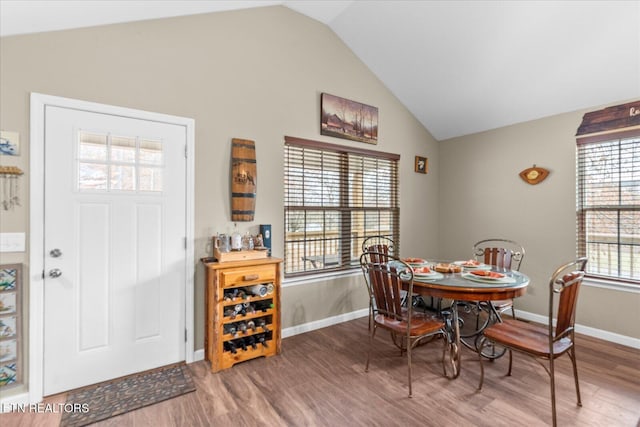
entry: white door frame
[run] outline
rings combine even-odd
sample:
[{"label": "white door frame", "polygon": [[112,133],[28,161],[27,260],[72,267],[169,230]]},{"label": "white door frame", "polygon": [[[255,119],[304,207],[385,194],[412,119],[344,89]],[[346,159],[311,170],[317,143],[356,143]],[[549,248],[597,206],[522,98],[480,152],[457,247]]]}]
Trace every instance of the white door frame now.
[{"label": "white door frame", "polygon": [[185,353],[186,363],[194,362],[194,176],[195,123],[193,119],[83,101],[35,93],[31,93],[30,120],[30,184],[29,279],[29,403],[37,403],[43,401],[44,323],[44,194],[45,138],[44,123],[46,106],[52,106],[89,111],[98,113],[129,117],[183,126],[185,130],[187,147],[186,172],[186,232],[185,299],[185,326],[186,330]]}]

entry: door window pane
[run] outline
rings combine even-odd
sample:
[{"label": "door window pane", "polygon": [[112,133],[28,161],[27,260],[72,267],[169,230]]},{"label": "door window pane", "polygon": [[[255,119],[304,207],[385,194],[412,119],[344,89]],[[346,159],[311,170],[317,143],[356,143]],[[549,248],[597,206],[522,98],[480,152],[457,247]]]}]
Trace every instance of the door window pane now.
[{"label": "door window pane", "polygon": [[107,166],[104,164],[84,163],[80,162],[78,170],[78,186],[80,190],[107,190]]},{"label": "door window pane", "polygon": [[116,190],[120,190],[131,191],[135,190],[135,166],[111,165],[111,189]]},{"label": "door window pane", "polygon": [[136,154],[136,138],[128,137],[116,136],[112,136],[111,141],[111,161],[131,163],[135,162]]},{"label": "door window pane", "polygon": [[107,158],[107,134],[98,134],[81,131],[79,134],[79,158],[85,160],[92,160],[106,162]]},{"label": "door window pane", "polygon": [[161,141],[155,140],[145,140],[143,139],[140,144],[140,163],[152,165],[162,165],[163,161],[163,156],[162,145]]},{"label": "door window pane", "polygon": [[159,168],[145,167],[141,167],[138,169],[139,173],[139,191],[153,191],[158,192],[162,191],[162,183],[163,185],[162,174],[163,170]]}]

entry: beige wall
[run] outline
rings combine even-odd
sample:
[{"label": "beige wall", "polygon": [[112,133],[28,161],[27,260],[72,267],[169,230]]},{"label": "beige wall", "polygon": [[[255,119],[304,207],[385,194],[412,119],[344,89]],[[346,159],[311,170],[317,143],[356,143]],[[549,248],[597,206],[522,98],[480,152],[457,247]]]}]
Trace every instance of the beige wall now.
[{"label": "beige wall", "polygon": [[[22,208],[2,213],[0,231],[28,231],[29,93],[34,92],[194,118],[196,122],[195,197],[195,254],[197,259],[210,255],[209,236],[230,229],[229,165],[231,137],[248,138],[256,141],[258,165],[258,192],[255,222],[238,224],[240,229],[256,232],[259,224],[273,224],[274,256],[283,256],[283,140],[285,135],[326,141],[401,154],[402,207],[401,214],[403,253],[436,253],[437,246],[433,233],[437,228],[437,204],[423,195],[437,195],[437,145],[431,136],[328,27],[283,7],[269,7],[247,10],[4,38],[0,40],[0,123],[3,130],[19,131],[24,145],[21,157],[0,157],[2,164],[15,164],[27,171],[22,181]],[[289,327],[368,307],[366,291],[356,278],[348,277],[285,288],[283,292],[283,327]],[[376,146],[319,136],[320,92],[326,92],[379,107],[380,142]],[[203,328],[204,268],[197,262],[194,267],[196,288],[195,300],[196,348],[203,348]],[[414,155],[428,156],[434,166],[429,175],[413,173]],[[2,262],[29,262],[27,254],[1,254]]]},{"label": "beige wall", "polygon": [[[440,142],[440,230],[439,241],[443,257],[455,257],[464,252],[470,253],[473,243],[484,238],[495,237],[509,238],[519,242],[527,249],[521,270],[532,279],[526,295],[516,301],[516,307],[529,312],[546,315],[548,309],[547,288],[549,277],[556,267],[575,258],[576,253],[575,200],[575,134],[585,112],[602,108],[596,107],[587,110],[564,114],[481,133]],[[640,294],[585,286],[581,291],[576,320],[579,324],[640,339]],[[550,173],[546,180],[534,186],[525,183],[517,174],[534,164],[549,169]]]}]

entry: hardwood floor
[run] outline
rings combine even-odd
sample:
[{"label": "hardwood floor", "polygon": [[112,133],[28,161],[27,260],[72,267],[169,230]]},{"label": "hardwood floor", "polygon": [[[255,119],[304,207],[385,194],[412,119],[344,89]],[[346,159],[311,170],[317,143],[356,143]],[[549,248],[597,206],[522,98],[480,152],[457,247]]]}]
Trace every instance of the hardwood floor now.
[{"label": "hardwood floor", "polygon": [[[418,348],[414,353],[413,372],[414,397],[408,399],[406,360],[392,344],[387,334],[381,332],[377,338],[369,373],[364,373],[367,345],[367,319],[364,318],[284,339],[280,356],[246,362],[216,374],[211,374],[207,361],[189,364],[197,388],[196,392],[97,423],[96,426],[346,426],[511,426],[515,425],[542,426],[551,424],[550,394],[548,376],[540,365],[532,359],[514,353],[513,376],[505,377],[508,361],[506,357],[492,363],[485,363],[485,383],[481,392],[476,392],[480,370],[474,353],[464,349],[462,373],[456,381],[444,378],[439,360],[442,348],[440,340]],[[562,426],[640,426],[640,350],[634,349],[580,335],[577,339],[577,356],[583,407],[577,407],[570,361],[567,355],[558,360],[556,372],[557,386],[558,424]],[[58,426],[60,414],[11,414],[0,415],[0,426]],[[64,394],[45,399],[45,403],[64,402]]]}]

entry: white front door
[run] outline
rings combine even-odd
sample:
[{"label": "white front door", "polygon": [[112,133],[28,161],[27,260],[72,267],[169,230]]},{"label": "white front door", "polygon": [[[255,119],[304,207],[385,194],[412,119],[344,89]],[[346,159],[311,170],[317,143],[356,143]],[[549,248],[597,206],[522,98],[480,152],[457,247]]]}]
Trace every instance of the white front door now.
[{"label": "white front door", "polygon": [[45,179],[44,202],[44,337],[43,394],[48,395],[180,361],[185,360],[186,180],[186,134],[184,126],[136,118],[47,105],[45,109],[44,146]]}]

